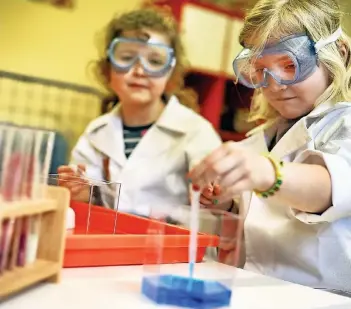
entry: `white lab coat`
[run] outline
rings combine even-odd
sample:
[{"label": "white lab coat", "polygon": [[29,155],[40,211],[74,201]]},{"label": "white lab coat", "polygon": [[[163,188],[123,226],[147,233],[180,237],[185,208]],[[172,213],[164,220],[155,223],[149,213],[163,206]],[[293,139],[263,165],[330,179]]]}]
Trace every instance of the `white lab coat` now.
[{"label": "white lab coat", "polygon": [[161,116],[141,140],[127,160],[124,151],[123,128],[118,105],[113,111],[98,118],[90,123],[74,148],[72,154],[72,164],[86,164],[87,168],[86,173],[88,177],[98,180],[103,180],[103,157],[109,157],[109,169],[111,181],[121,183],[121,187],[118,207],[120,211],[136,213],[142,215],[149,216],[151,207],[162,207],[166,208],[189,204],[188,184],[186,179],[186,175],[190,168],[221,144],[221,139],[208,121],[188,108],[180,104],[176,97],[171,97]]},{"label": "white lab coat", "polygon": [[[307,116],[298,121],[278,142],[270,153],[275,156],[289,162],[302,162],[318,164],[325,164],[331,176],[332,184],[332,206],[322,214],[312,214],[296,211],[283,205],[274,205],[267,199],[261,199],[253,194],[249,203],[245,225],[246,269],[300,284],[322,289],[344,291],[351,292],[351,103],[339,103],[335,105],[326,103],[319,106]],[[277,129],[273,127],[267,131],[266,139],[267,145]]]}]

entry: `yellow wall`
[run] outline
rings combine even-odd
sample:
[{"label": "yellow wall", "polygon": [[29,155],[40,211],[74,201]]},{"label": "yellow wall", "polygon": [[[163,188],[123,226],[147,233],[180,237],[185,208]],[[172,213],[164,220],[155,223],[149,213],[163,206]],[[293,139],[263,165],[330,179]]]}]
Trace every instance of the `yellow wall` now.
[{"label": "yellow wall", "polygon": [[[135,8],[143,0],[76,0],[77,6],[73,11],[56,8],[46,4],[37,3],[26,0],[0,0],[0,70],[3,70],[78,84],[98,87],[87,73],[87,64],[96,58],[97,54],[94,43],[94,36],[110,19],[114,14]],[[70,147],[72,147],[89,122],[100,114],[101,101],[99,97],[74,91],[67,90],[63,91],[54,87],[43,87],[39,84],[34,84],[3,78],[0,82],[0,122],[10,122],[22,125],[58,130],[66,137]]]},{"label": "yellow wall", "polygon": [[55,8],[46,4],[35,3],[28,0],[0,0],[0,70],[5,70],[81,84],[92,85],[93,81],[86,75],[86,64],[96,56],[94,41],[94,34],[106,24],[114,13],[135,8],[143,0],[76,0],[76,8],[72,11]]}]

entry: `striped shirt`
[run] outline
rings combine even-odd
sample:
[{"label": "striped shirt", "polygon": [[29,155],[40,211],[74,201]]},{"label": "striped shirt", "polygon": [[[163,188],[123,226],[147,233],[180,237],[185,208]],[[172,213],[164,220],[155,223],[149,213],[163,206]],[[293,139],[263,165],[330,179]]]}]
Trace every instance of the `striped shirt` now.
[{"label": "striped shirt", "polygon": [[129,157],[141,139],[145,134],[147,131],[153,124],[146,125],[142,126],[132,126],[134,127],[127,126],[123,124],[123,133],[125,149],[125,154],[127,158]]}]

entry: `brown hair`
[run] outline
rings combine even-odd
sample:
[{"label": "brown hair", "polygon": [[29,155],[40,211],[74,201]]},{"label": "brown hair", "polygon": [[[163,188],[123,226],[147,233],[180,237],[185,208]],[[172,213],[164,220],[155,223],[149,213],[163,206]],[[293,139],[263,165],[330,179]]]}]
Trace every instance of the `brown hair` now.
[{"label": "brown hair", "polygon": [[169,9],[165,7],[157,7],[149,4],[145,4],[140,8],[114,17],[102,31],[102,37],[98,44],[100,54],[100,58],[93,63],[93,73],[98,82],[110,93],[112,93],[109,83],[109,76],[110,64],[107,58],[106,53],[111,41],[116,37],[120,35],[125,31],[138,30],[145,28],[159,32],[167,36],[170,40],[171,46],[174,50],[176,59],[176,65],[166,87],[164,95],[168,97],[172,95],[176,95],[182,104],[198,111],[197,96],[193,90],[184,88],[184,78],[187,62],[182,44],[178,32],[178,26]]}]

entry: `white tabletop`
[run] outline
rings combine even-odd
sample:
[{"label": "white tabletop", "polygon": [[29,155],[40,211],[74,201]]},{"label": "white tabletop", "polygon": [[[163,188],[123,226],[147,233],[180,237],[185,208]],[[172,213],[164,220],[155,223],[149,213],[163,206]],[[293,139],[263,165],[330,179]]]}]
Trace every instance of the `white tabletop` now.
[{"label": "white tabletop", "polygon": [[[115,267],[83,268],[64,269],[62,273],[62,282],[58,284],[44,284],[14,297],[0,304],[0,309],[105,309],[109,308],[128,309],[136,308],[141,309],[156,308],[152,303],[140,294],[140,283],[144,270],[142,266],[119,266]],[[237,269],[235,273],[233,296],[231,308],[240,309],[351,309],[351,299],[274,279]],[[215,278],[223,273],[227,274],[234,270],[227,266],[215,263],[204,263],[196,265],[196,276],[207,278]],[[188,269],[187,264],[163,265],[161,271],[186,276]],[[157,308],[171,308],[172,307],[161,306]]]}]

